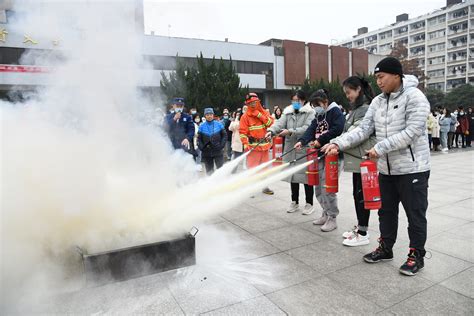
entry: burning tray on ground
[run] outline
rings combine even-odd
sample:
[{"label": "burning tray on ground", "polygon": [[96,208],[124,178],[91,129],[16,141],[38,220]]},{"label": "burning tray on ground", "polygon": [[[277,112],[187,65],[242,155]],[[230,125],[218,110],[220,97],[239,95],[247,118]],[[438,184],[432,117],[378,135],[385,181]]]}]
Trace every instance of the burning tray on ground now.
[{"label": "burning tray on ground", "polygon": [[192,231],[181,238],[142,245],[93,254],[89,254],[78,248],[83,260],[84,274],[87,286],[91,286],[126,280],[152,274],[194,265],[196,263],[195,244],[195,236],[198,231],[196,227]]}]

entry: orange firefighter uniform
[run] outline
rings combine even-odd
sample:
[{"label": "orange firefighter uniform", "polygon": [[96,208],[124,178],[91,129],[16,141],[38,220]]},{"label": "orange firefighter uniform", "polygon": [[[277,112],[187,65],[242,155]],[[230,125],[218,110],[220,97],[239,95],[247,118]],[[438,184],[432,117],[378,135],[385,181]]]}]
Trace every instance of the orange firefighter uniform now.
[{"label": "orange firefighter uniform", "polygon": [[254,93],[250,93],[246,98],[246,104],[248,108],[247,112],[243,114],[240,120],[240,126],[239,130],[241,141],[246,151],[253,149],[247,158],[247,162],[248,168],[253,168],[265,162],[269,161],[269,150],[271,147],[271,142],[265,139],[265,136],[267,132],[267,128],[273,124],[274,120],[265,110],[262,106],[258,96]]}]

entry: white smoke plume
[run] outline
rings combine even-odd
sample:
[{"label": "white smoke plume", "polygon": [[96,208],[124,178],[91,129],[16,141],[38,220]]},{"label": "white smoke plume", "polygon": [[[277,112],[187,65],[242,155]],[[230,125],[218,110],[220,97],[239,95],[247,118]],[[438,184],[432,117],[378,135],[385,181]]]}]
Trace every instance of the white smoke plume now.
[{"label": "white smoke plume", "polygon": [[[153,124],[156,106],[143,96],[138,88],[140,80],[142,34],[138,32],[133,20],[134,1],[17,1],[15,11],[19,13],[9,26],[10,33],[29,34],[39,40],[59,40],[61,56],[27,53],[21,59],[26,64],[51,65],[53,70],[45,84],[32,99],[21,103],[0,102],[1,126],[1,271],[2,311],[15,311],[17,306],[32,305],[46,290],[65,288],[79,257],[74,249],[78,246],[90,252],[109,250],[156,241],[182,234],[188,231],[194,222],[213,216],[234,206],[260,188],[293,172],[287,171],[242,189],[242,177],[229,177],[233,166],[226,166],[212,177],[202,180],[195,171],[195,166],[190,155],[173,151],[165,135]],[[227,185],[228,191],[213,192],[219,184]]]}]

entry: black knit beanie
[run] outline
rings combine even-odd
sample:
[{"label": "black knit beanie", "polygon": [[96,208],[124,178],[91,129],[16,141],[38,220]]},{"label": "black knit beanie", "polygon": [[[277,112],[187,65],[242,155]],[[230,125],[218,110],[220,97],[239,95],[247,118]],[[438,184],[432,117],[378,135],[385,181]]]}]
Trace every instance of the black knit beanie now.
[{"label": "black knit beanie", "polygon": [[402,66],[399,60],[393,57],[387,57],[383,59],[375,66],[374,73],[375,74],[379,72],[384,72],[386,73],[400,75],[400,77],[403,77],[403,71]]}]

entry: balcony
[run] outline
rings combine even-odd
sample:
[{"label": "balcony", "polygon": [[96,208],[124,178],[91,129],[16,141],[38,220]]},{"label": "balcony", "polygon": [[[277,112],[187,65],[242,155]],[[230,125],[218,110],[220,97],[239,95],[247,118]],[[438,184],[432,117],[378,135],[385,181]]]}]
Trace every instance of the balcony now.
[{"label": "balcony", "polygon": [[464,9],[450,13],[448,15],[448,24],[454,23],[464,20],[462,19],[467,19],[469,12],[468,13],[468,8],[464,8]]},{"label": "balcony", "polygon": [[468,28],[468,23],[466,22],[462,24],[457,24],[449,26],[448,31],[448,36],[453,36],[463,34],[467,32]]}]

